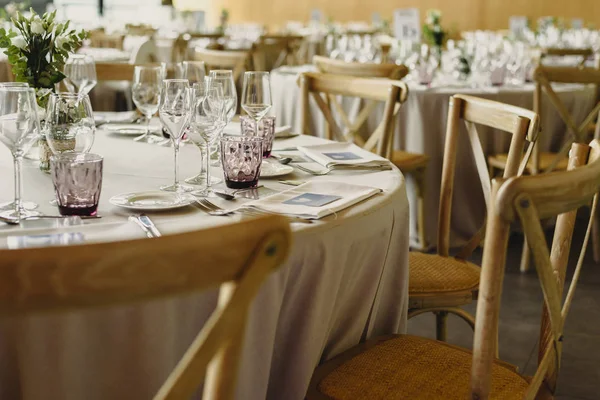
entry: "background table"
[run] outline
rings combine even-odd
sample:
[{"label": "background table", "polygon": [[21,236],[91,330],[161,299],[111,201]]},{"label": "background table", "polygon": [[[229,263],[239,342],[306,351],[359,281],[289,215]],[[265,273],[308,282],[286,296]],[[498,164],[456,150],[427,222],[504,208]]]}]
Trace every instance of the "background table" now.
[{"label": "background table", "polygon": [[[238,399],[303,399],[314,367],[321,358],[329,358],[356,344],[363,338],[404,331],[406,323],[408,270],[408,205],[403,176],[396,170],[347,176],[341,172],[325,177],[310,177],[300,172],[287,178],[334,180],[380,187],[383,193],[312,225],[294,224],[292,255],[281,269],[268,278],[251,307],[237,392]],[[150,399],[200,329],[215,306],[217,297],[215,291],[138,305],[1,321],[0,331],[0,399],[129,399]],[[128,212],[109,205],[108,198],[119,193],[154,189],[172,181],[173,149],[131,141],[131,137],[117,137],[99,130],[92,151],[105,156],[103,189],[99,211],[103,218],[73,229],[84,233],[88,241],[124,240],[145,237],[140,228],[127,220]],[[208,216],[193,206],[174,212],[151,215],[162,234],[194,230],[232,222],[240,218]],[[50,176],[39,171],[32,161],[25,166],[24,197],[39,203],[45,213],[57,213],[48,203],[52,196]],[[2,146],[0,152],[0,192],[7,200],[12,193],[12,162],[9,152]],[[200,167],[199,150],[187,144],[181,151],[181,178],[195,174]],[[276,141],[276,147],[320,142],[317,138],[301,137]],[[20,234],[19,228],[1,226],[0,247],[6,246],[6,236]],[[264,186],[280,190],[290,187],[263,179]]]},{"label": "background table", "polygon": [[[396,123],[395,148],[430,155],[430,160],[426,176],[425,216],[427,237],[430,245],[436,242],[440,186],[449,98],[456,93],[473,95],[529,109],[533,107],[533,84],[528,84],[522,87],[500,87],[480,88],[450,87],[430,88],[420,85],[410,85],[408,99],[399,113]],[[465,128],[459,141],[456,174],[462,178],[455,181],[451,246],[458,246],[478,230],[485,218],[485,206],[475,165]],[[284,67],[271,72],[271,81],[273,104],[271,114],[277,115],[277,125],[291,125],[295,131],[300,132],[301,119],[300,92],[297,84],[299,73],[314,70],[312,66]],[[556,86],[557,93],[577,123],[585,118],[596,102],[594,88],[577,85]],[[558,150],[566,133],[565,125],[549,100],[544,95],[541,123],[543,134],[539,143],[543,150]],[[489,154],[509,151],[510,135],[477,126],[484,151]],[[325,120],[311,97],[311,110],[310,133],[323,137]],[[411,206],[411,241],[416,244],[416,197],[413,183],[407,175],[409,199]],[[381,120],[384,111],[382,106],[369,118],[368,129],[372,133]],[[348,99],[342,104],[349,111],[358,104],[353,99]]]}]

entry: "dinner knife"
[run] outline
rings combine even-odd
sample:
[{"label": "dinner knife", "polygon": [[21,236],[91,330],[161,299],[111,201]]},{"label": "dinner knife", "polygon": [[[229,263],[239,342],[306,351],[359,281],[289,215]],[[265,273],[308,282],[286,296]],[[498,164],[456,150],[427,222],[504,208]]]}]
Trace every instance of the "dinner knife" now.
[{"label": "dinner knife", "polygon": [[152,221],[148,216],[144,214],[139,214],[138,219],[143,226],[150,231],[154,238],[155,237],[160,237],[162,236],[160,232]]}]

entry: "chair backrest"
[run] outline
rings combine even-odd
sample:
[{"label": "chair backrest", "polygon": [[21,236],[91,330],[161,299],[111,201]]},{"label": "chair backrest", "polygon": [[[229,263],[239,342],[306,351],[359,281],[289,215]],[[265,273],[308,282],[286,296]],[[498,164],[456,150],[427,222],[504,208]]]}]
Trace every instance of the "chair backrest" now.
[{"label": "chair backrest", "polygon": [[152,37],[158,30],[150,25],[144,24],[129,24],[129,23],[125,25],[127,35],[138,36],[148,36]]},{"label": "chair backrest", "polygon": [[206,49],[219,49],[218,40],[225,36],[221,34],[182,33],[178,36],[173,43],[171,55],[171,61],[174,62],[187,61],[192,59],[189,46],[191,40],[196,39],[207,39],[210,41]]},{"label": "chair backrest", "polygon": [[265,34],[259,38],[252,48],[252,57],[254,70],[259,71],[269,71],[284,65],[299,65],[297,53],[304,39],[304,36],[292,35],[281,35]]},{"label": "chair backrest", "polygon": [[313,56],[313,64],[318,68],[320,72],[332,74],[360,77],[400,79],[408,74],[408,68],[404,65],[399,65],[392,63],[383,63],[379,64],[373,63],[347,62],[326,57],[320,56]]},{"label": "chair backrest", "polygon": [[205,398],[233,398],[240,350],[249,306],[265,278],[282,264],[289,251],[291,240],[289,225],[284,217],[270,217],[199,231],[147,239],[73,246],[12,250],[0,250],[0,314],[6,316],[77,309],[135,302],[185,294],[220,286],[219,301],[217,307],[154,399],[189,399],[206,376],[204,388]]},{"label": "chair backrest", "polygon": [[[589,145],[574,143],[571,148],[568,170],[543,174],[494,180],[492,201],[488,219],[476,316],[471,384],[472,398],[487,399],[490,394],[492,364],[496,353],[496,338],[508,239],[511,223],[520,222],[528,244],[534,256],[537,271],[544,297],[544,311],[542,316],[539,346],[538,368],[529,385],[525,399],[535,399],[539,392],[554,395],[560,364],[564,326],[579,277],[597,206],[597,194],[600,189],[600,142],[595,140]],[[577,209],[590,204],[592,200],[592,209],[582,248],[568,292],[563,303],[563,292]],[[558,216],[551,251],[548,247],[540,219]]]},{"label": "chair backrest", "polygon": [[[477,124],[506,132],[512,135],[506,166],[504,170],[504,178],[521,175],[526,166],[533,149],[539,127],[539,119],[537,114],[532,111],[498,102],[466,95],[455,95],[450,98],[446,132],[441,184],[438,229],[438,253],[443,256],[449,256],[452,201],[459,136],[461,131],[460,120],[464,121],[477,169],[487,208],[489,211],[491,191],[490,176],[484,153],[476,127]],[[483,226],[460,251],[456,257],[466,260],[482,239]],[[522,156],[526,141],[530,142],[525,157]]]},{"label": "chair backrest", "polygon": [[594,55],[594,50],[591,48],[542,48],[540,55],[540,61],[547,57],[578,57],[581,59],[577,66],[583,66],[588,59]]},{"label": "chair backrest", "polygon": [[250,61],[250,53],[245,51],[227,51],[203,49],[196,49],[195,53],[194,60],[199,61],[203,61],[205,64],[208,72],[214,69],[228,69],[233,71],[233,78],[236,83],[243,72],[247,68]]},{"label": "chair backrest", "polygon": [[[406,84],[400,81],[374,78],[363,78],[317,73],[303,73],[300,79],[302,98],[302,127],[301,131],[305,134],[310,134],[309,129],[310,113],[309,94],[313,98],[322,113],[335,140],[349,142],[353,142],[369,151],[374,151],[383,157],[390,158],[393,147],[393,128],[400,106],[405,102],[408,95],[408,88]],[[378,102],[385,102],[385,109],[382,121],[377,128],[366,141],[359,135],[360,129],[372,113]],[[335,96],[352,97],[365,100],[365,106],[358,114],[355,120],[351,122]],[[335,119],[332,104],[335,108],[345,126],[345,130],[340,129]]]},{"label": "chair backrest", "polygon": [[[561,159],[566,157],[572,143],[583,143],[588,140],[589,126],[599,117],[600,107],[600,102],[598,96],[600,85],[600,69],[589,67],[566,67],[538,66],[534,72],[534,79],[536,86],[534,92],[534,110],[543,118],[542,113],[542,93],[545,92],[552,105],[556,110],[563,121],[566,125],[568,134],[554,160],[543,172],[549,172],[553,170]],[[596,103],[591,111],[579,126],[577,125],[564,103],[554,90],[552,86],[553,83],[570,83],[591,84],[596,86]],[[534,166],[533,170],[535,173],[539,172],[539,150],[537,145],[533,157]]]},{"label": "chair backrest", "polygon": [[102,31],[92,31],[89,38],[91,47],[104,48],[114,48],[118,49],[123,50],[123,43],[126,35],[120,34],[107,34]]},{"label": "chair backrest", "polygon": [[173,78],[177,76],[176,66],[165,63],[142,63],[138,64],[126,63],[96,63],[97,82],[124,81],[132,81],[133,79],[135,66],[139,65],[155,67],[163,67],[167,78]]},{"label": "chair backrest", "polygon": [[157,62],[158,58],[157,54],[158,52],[156,44],[154,38],[150,38],[138,46],[133,50],[131,55],[130,62],[137,64],[150,63]]}]

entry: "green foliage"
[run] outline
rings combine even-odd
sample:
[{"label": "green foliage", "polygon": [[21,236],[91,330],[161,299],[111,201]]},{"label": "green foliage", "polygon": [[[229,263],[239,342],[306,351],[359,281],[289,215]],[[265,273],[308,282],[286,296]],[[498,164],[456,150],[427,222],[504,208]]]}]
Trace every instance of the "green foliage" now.
[{"label": "green foliage", "polygon": [[422,33],[424,38],[426,42],[432,46],[439,47],[443,45],[445,40],[447,36],[447,32],[442,28],[441,23],[441,19],[442,15],[439,10],[428,10],[425,23],[423,26]]},{"label": "green foliage", "polygon": [[47,94],[54,89],[55,85],[63,80],[65,76],[62,72],[64,64],[70,53],[74,52],[82,45],[82,41],[88,36],[87,32],[74,30],[69,28],[69,22],[59,23],[55,22],[56,12],[46,13],[41,17],[31,8],[31,15],[28,19],[19,11],[12,20],[14,28],[8,31],[0,27],[0,48],[3,48],[17,82],[27,82],[32,87],[39,89],[50,89],[42,92]]}]

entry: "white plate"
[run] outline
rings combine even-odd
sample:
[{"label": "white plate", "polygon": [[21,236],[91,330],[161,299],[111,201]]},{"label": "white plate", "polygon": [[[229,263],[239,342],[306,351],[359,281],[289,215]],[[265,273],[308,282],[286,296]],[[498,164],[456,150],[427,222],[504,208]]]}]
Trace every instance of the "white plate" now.
[{"label": "white plate", "polygon": [[115,134],[131,136],[138,136],[143,134],[146,132],[146,128],[144,126],[133,124],[107,124],[100,127],[99,129],[108,131]]},{"label": "white plate", "polygon": [[146,192],[137,192],[121,194],[110,198],[109,202],[114,205],[128,209],[135,210],[169,210],[184,207],[192,204],[195,200],[194,196],[162,191],[148,191]]},{"label": "white plate", "polygon": [[280,177],[292,173],[294,170],[294,168],[288,165],[283,165],[277,162],[272,162],[263,160],[261,167],[260,179],[261,178]]}]

